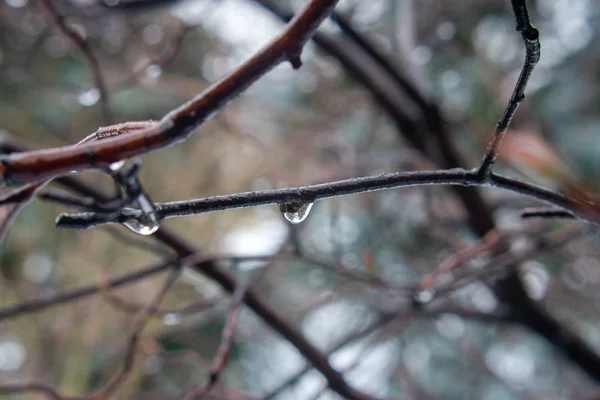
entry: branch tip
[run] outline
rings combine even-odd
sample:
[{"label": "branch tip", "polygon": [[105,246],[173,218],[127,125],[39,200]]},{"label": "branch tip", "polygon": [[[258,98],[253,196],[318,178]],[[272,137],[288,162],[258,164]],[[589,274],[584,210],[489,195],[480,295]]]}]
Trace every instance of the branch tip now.
[{"label": "branch tip", "polygon": [[300,54],[296,54],[298,55],[293,55],[289,60],[290,63],[294,69],[299,69],[302,65],[302,61],[300,57]]}]

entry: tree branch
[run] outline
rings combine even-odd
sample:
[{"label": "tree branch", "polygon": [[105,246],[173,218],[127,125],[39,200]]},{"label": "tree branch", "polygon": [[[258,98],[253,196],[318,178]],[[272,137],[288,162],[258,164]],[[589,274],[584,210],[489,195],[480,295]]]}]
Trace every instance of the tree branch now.
[{"label": "tree branch", "polygon": [[[246,207],[274,204],[305,204],[328,198],[379,190],[426,185],[492,186],[521,194],[563,209],[588,222],[599,223],[593,214],[588,213],[590,205],[579,199],[573,199],[529,183],[495,174],[486,179],[479,174],[477,170],[468,170],[457,168],[451,170],[417,171],[390,173],[300,187],[238,193],[192,200],[161,203],[156,203],[155,206],[159,219],[164,219]],[[141,216],[142,210],[125,207],[119,214],[107,214],[95,212],[89,212],[74,214],[60,214],[55,221],[58,227],[77,229],[86,229],[106,223],[123,223]]]},{"label": "tree branch", "polygon": [[186,140],[201,125],[238,96],[256,81],[280,63],[289,61],[294,68],[299,68],[301,64],[300,55],[303,47],[324,19],[332,12],[337,0],[311,0],[290,22],[285,30],[270,43],[238,68],[213,84],[203,92],[184,104],[166,114],[156,125],[125,135],[118,136],[97,142],[85,143],[80,146],[68,146],[9,155],[0,157],[0,185],[20,185],[52,178],[70,171],[104,168],[113,163],[145,154]]},{"label": "tree branch", "polygon": [[100,96],[99,100],[101,107],[103,119],[105,124],[112,124],[112,115],[110,107],[109,97],[104,77],[97,58],[90,48],[85,38],[78,31],[67,24],[64,17],[59,13],[54,4],[53,0],[42,0],[42,4],[52,16],[55,22],[64,34],[69,37],[74,44],[78,47],[87,59],[91,69],[94,82]]},{"label": "tree branch", "polygon": [[503,139],[507,132],[511,121],[519,105],[525,98],[525,89],[536,65],[540,58],[540,49],[539,32],[530,22],[525,0],[511,0],[512,7],[516,22],[516,30],[521,33],[525,46],[526,51],[525,60],[521,72],[503,116],[496,126],[493,138],[488,147],[478,172],[484,177],[489,177],[497,157]]}]

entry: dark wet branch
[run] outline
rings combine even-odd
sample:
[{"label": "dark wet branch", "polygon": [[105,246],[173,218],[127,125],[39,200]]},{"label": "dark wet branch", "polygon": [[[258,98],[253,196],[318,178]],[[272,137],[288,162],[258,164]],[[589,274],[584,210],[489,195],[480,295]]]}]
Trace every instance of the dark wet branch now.
[{"label": "dark wet branch", "polygon": [[540,58],[540,49],[539,32],[530,22],[525,0],[513,0],[511,1],[516,23],[516,30],[521,33],[525,46],[526,52],[524,64],[510,99],[502,117],[496,126],[493,138],[489,145],[479,170],[479,173],[484,177],[489,177],[494,165],[503,139],[507,132],[513,117],[519,105],[525,99],[525,90],[534,69]]},{"label": "dark wet branch", "polygon": [[521,210],[521,217],[524,219],[538,218],[551,219],[572,219],[577,218],[570,212],[565,210],[553,208],[545,207],[529,207]]},{"label": "dark wet branch", "polygon": [[[563,209],[588,222],[599,223],[587,210],[593,206],[578,199],[572,199],[535,185],[499,175],[494,174],[482,181],[483,177],[475,170],[457,169],[446,170],[399,172],[350,179],[301,187],[248,192],[217,196],[194,200],[169,202],[155,204],[156,211],[160,219],[165,219],[231,209],[272,204],[305,204],[328,198],[379,190],[427,185],[491,186],[515,192]],[[57,217],[56,223],[58,227],[77,229],[85,229],[107,223],[123,223],[141,216],[143,211],[126,207],[118,215],[93,212],[73,214],[62,214]]]}]

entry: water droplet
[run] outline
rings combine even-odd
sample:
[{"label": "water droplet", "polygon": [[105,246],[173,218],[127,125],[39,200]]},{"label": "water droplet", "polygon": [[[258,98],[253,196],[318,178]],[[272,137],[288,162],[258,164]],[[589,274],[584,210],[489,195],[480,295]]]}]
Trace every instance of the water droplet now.
[{"label": "water droplet", "polygon": [[[142,189],[136,175],[141,165],[139,160],[134,160],[130,165],[132,168],[125,172],[129,176],[125,178],[125,182],[120,182],[123,193],[131,199],[139,193],[132,203],[134,207],[139,207],[139,211],[128,208],[123,210],[127,218],[122,224],[135,233],[142,235],[150,235],[156,232],[159,228],[160,219],[152,201],[146,193]],[[123,168],[126,163],[125,159],[110,164],[108,167],[111,172],[116,174]]]},{"label": "water droplet", "polygon": [[145,193],[141,193],[133,204],[139,207],[140,210],[125,209],[124,211],[132,211],[128,219],[122,224],[132,231],[138,234],[147,236],[153,234],[159,229],[160,223],[159,216],[151,200]]},{"label": "water droplet", "polygon": [[142,211],[138,216],[133,216],[122,223],[125,226],[135,233],[146,236],[155,233],[160,227],[158,215],[150,199],[144,194],[143,194],[138,197],[137,203]]},{"label": "water droplet", "polygon": [[418,291],[414,294],[414,300],[420,304],[426,304],[433,300],[434,296],[435,296],[435,292],[433,289],[429,288],[427,289],[422,289]]},{"label": "water droplet", "polygon": [[84,91],[81,92],[77,97],[80,104],[84,106],[92,106],[97,103],[100,98],[100,93],[98,89],[96,88],[91,88],[91,89]]},{"label": "water droplet", "polygon": [[312,202],[293,201],[289,201],[284,203],[279,204],[279,208],[282,214],[286,220],[293,224],[298,224],[304,221],[307,217],[314,203]]},{"label": "water droplet", "polygon": [[125,226],[133,232],[142,235],[147,236],[152,234],[156,232],[159,227],[158,223],[154,224],[154,223],[142,221],[143,218],[132,218],[122,223]]}]

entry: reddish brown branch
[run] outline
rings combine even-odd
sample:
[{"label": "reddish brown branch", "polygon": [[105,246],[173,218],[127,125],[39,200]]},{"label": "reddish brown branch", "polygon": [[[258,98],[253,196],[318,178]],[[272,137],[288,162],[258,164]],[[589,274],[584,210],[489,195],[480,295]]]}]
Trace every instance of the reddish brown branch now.
[{"label": "reddish brown branch", "polygon": [[288,25],[280,35],[241,66],[186,103],[166,114],[157,125],[131,134],[112,138],[75,147],[70,146],[36,151],[0,157],[0,174],[3,185],[18,185],[51,178],[72,171],[107,167],[112,163],[151,152],[185,140],[203,123],[219,111],[266,73],[282,62],[290,62],[295,69],[301,66],[300,53],[323,19],[331,13],[338,0],[311,0],[307,5]]},{"label": "reddish brown branch", "polygon": [[[351,400],[376,400],[371,396],[361,392],[348,385],[343,376],[331,366],[327,357],[309,342],[299,330],[294,327],[280,315],[255,291],[249,290],[244,298],[244,303],[264,321],[270,327],[277,332],[299,351],[327,380],[331,389],[340,395]],[[232,275],[219,269],[215,263],[209,260],[202,262],[197,261],[193,266],[194,270],[220,285],[226,291],[233,292],[239,284]],[[180,258],[200,253],[197,248],[175,233],[165,228],[160,228],[152,237],[173,249]],[[77,177],[71,176],[66,176],[58,178],[58,183],[79,195],[92,197],[100,201],[109,201],[111,197],[96,187]],[[5,132],[0,131],[0,150],[12,152],[26,150],[25,146]],[[13,314],[17,311],[23,311],[19,305],[8,311]],[[33,305],[38,309],[43,308],[48,303]],[[95,292],[99,290],[94,286],[86,289]],[[4,317],[8,316],[5,311]]]}]

